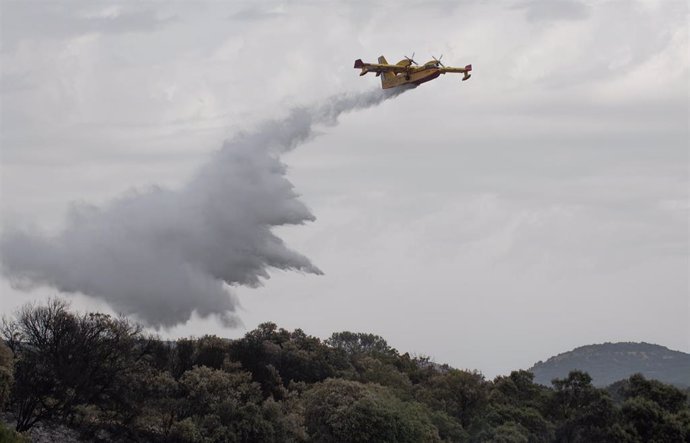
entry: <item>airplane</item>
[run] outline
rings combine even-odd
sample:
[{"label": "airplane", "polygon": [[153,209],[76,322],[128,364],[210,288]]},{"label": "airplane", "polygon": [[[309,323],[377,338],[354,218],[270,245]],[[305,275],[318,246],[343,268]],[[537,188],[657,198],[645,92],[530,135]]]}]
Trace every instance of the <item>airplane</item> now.
[{"label": "airplane", "polygon": [[361,69],[360,77],[370,72],[375,72],[377,77],[381,75],[382,88],[387,89],[409,84],[416,85],[432,80],[438,77],[442,74],[451,73],[464,73],[462,81],[468,80],[471,77],[472,65],[467,65],[463,68],[447,67],[441,62],[442,55],[437,59],[432,56],[432,60],[420,66],[413,58],[415,53],[411,57],[407,57],[396,64],[389,64],[383,55],[378,58],[378,64],[363,63],[361,59],[356,60],[354,64],[354,69]]}]

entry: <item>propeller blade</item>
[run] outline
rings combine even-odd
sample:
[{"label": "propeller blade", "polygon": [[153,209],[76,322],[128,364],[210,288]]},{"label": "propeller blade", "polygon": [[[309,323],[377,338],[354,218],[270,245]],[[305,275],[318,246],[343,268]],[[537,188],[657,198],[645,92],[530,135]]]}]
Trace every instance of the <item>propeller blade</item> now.
[{"label": "propeller blade", "polygon": [[441,55],[438,59],[432,55],[433,60],[436,62],[437,66],[440,66],[445,67],[445,66],[441,61],[443,55]]}]

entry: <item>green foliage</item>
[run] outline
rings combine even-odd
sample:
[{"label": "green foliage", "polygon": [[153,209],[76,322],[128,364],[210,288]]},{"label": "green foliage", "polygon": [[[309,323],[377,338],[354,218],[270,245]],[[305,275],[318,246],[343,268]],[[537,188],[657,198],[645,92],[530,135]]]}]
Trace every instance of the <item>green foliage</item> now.
[{"label": "green foliage", "polygon": [[186,442],[202,442],[205,440],[196,423],[189,417],[178,421],[174,422],[171,427],[169,434],[167,436],[171,441]]},{"label": "green foliage", "polygon": [[15,382],[13,392],[18,431],[26,430],[38,421],[55,417],[69,420],[73,415],[78,404],[96,404],[105,409],[116,412],[129,410],[127,400],[133,395],[129,376],[138,372],[139,364],[146,347],[139,327],[122,318],[117,319],[101,314],[86,314],[78,316],[68,312],[66,303],[55,299],[43,307],[26,306],[19,312],[15,321],[4,325],[5,339],[15,341],[19,358],[15,364]]},{"label": "green foliage", "polygon": [[534,377],[532,373],[520,370],[521,371],[513,371],[508,377],[500,376],[494,380],[490,395],[490,408],[491,412],[487,415],[491,424],[499,427],[512,423],[520,426],[520,435],[526,435],[531,442],[545,442],[554,440],[554,425],[544,417],[549,407],[549,390],[544,387],[533,382]]},{"label": "green foliage", "polygon": [[377,335],[365,333],[356,333],[345,331],[343,332],[333,333],[331,337],[325,342],[330,346],[344,351],[349,356],[361,354],[367,354],[390,355],[397,354],[397,351],[389,347],[385,339]]},{"label": "green foliage", "polygon": [[220,370],[228,358],[229,345],[229,341],[212,335],[207,335],[199,339],[196,346],[195,365],[198,366],[204,366]]},{"label": "green foliage", "polygon": [[19,433],[13,430],[9,429],[0,421],[0,442],[5,443],[28,443],[29,440]]},{"label": "green foliage", "polygon": [[316,385],[305,395],[305,418],[308,431],[315,442],[432,442],[441,441],[437,430],[433,424],[426,409],[422,405],[415,402],[403,402],[381,386],[335,379],[330,379]]},{"label": "green foliage", "polygon": [[259,382],[266,397],[271,396],[280,399],[284,394],[284,388],[290,381],[313,383],[335,376],[339,372],[348,368],[348,363],[342,352],[323,343],[318,338],[309,336],[299,329],[292,332],[282,329],[278,329],[274,323],[263,323],[257,329],[246,334],[244,338],[233,342],[230,346],[230,356],[232,360],[239,361],[244,368],[251,372],[254,380]]},{"label": "green foliage", "polygon": [[[139,327],[125,319],[98,314],[73,314],[63,302],[53,300],[44,306],[27,306],[2,325],[4,344],[0,341],[0,401],[5,400],[17,419],[17,429],[27,429],[40,420],[55,421],[78,428],[84,438],[150,442],[553,442],[647,442],[690,441],[690,411],[686,392],[636,374],[604,390],[594,387],[590,375],[579,370],[553,382],[553,389],[536,384],[531,372],[519,371],[487,381],[480,373],[453,369],[420,357],[412,358],[389,347],[383,338],[372,334],[340,332],[324,342],[299,330],[288,331],[266,322],[236,341],[209,335],[169,342],[143,336]],[[22,436],[0,427],[0,441],[22,441]]]},{"label": "green foliage", "polygon": [[544,387],[534,383],[534,375],[528,371],[521,370],[511,372],[510,376],[499,376],[494,381],[491,395],[494,401],[509,404],[519,404],[525,406],[529,406],[538,410],[543,410],[548,396],[548,390]]},{"label": "green foliage", "polygon": [[632,434],[636,437],[636,441],[653,443],[672,442],[682,442],[687,434],[687,429],[684,430],[682,422],[673,415],[663,409],[658,403],[642,397],[635,397],[625,401],[622,407],[622,413],[625,420],[632,429]]},{"label": "green foliage", "polygon": [[465,431],[459,421],[442,411],[434,410],[429,410],[429,416],[430,420],[437,429],[439,435],[442,441],[447,442],[464,442],[469,440],[469,433]]},{"label": "green foliage", "polygon": [[174,348],[171,365],[171,371],[176,379],[186,372],[194,367],[196,359],[195,355],[196,353],[196,341],[192,339],[182,339],[177,340]]},{"label": "green foliage", "polygon": [[497,443],[527,443],[530,441],[529,432],[526,428],[518,423],[512,421],[508,421],[496,428],[493,432],[490,441]]},{"label": "green foliage", "polygon": [[481,415],[488,403],[489,385],[480,373],[452,369],[447,372],[437,374],[428,380],[415,387],[415,398],[433,409],[442,411],[451,416],[458,419],[463,428],[468,429],[472,425],[474,418]]},{"label": "green foliage", "polygon": [[230,364],[230,341],[213,335],[206,335],[198,339],[188,338],[181,339],[168,349],[168,361],[164,368],[168,368],[175,378],[179,378],[182,374],[196,366],[203,366],[218,369]]},{"label": "green foliage", "polygon": [[642,374],[634,374],[620,385],[619,392],[624,399],[630,399],[636,397],[641,397],[649,400],[655,403],[664,410],[673,413],[677,413],[687,406],[687,394],[673,386],[664,384],[655,380],[647,380]]},{"label": "green foliage", "polygon": [[9,347],[5,344],[3,340],[0,340],[0,410],[2,410],[9,397],[14,379],[13,374],[13,364],[14,356]]},{"label": "green foliage", "polygon": [[655,380],[648,380],[640,374],[636,374],[616,385],[617,392],[624,401],[621,408],[622,414],[628,433],[633,436],[636,441],[653,442],[680,441],[690,441],[690,411],[687,405],[687,395],[675,387],[661,383]]},{"label": "green foliage", "polygon": [[353,362],[357,375],[353,378],[363,383],[374,383],[389,387],[399,397],[405,399],[412,399],[412,384],[407,375],[399,371],[394,365],[369,356],[362,356],[355,359]]},{"label": "green foliage", "polygon": [[262,398],[258,384],[251,382],[251,374],[246,372],[230,373],[207,367],[197,367],[185,373],[180,380],[180,386],[182,390],[182,395],[185,399],[185,416],[202,415],[219,411],[222,409],[227,412],[235,409],[240,405],[247,403],[255,403],[260,402]]},{"label": "green foliage", "polygon": [[147,379],[147,383],[142,388],[143,401],[138,415],[131,424],[146,433],[168,437],[173,434],[173,429],[176,425],[186,400],[182,396],[182,389],[179,383],[170,372],[161,371],[150,375]]},{"label": "green foliage", "polygon": [[556,424],[556,437],[557,441],[580,442],[603,441],[618,441],[617,430],[611,426],[616,422],[616,414],[611,399],[605,391],[597,389],[591,384],[592,380],[588,374],[580,371],[571,371],[566,379],[553,379],[554,393],[551,399],[550,414]]},{"label": "green foliage", "polygon": [[172,441],[197,442],[223,442],[227,441],[250,442],[302,441],[304,434],[299,418],[286,412],[281,404],[271,399],[264,401],[259,384],[251,381],[251,374],[244,372],[230,372],[205,366],[198,366],[184,373],[178,382],[171,376],[158,378],[151,392],[155,401],[150,402],[145,414],[138,425],[154,434],[161,435]]}]

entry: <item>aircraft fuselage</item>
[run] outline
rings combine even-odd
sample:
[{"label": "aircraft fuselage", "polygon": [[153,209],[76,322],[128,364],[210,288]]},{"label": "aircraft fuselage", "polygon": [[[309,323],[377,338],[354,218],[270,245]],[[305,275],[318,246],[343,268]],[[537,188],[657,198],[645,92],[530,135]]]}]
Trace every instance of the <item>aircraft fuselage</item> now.
[{"label": "aircraft fuselage", "polygon": [[442,72],[436,67],[422,67],[417,70],[410,73],[392,74],[383,79],[382,84],[382,89],[387,89],[401,86],[407,84],[411,84],[418,85],[432,80],[440,76]]}]

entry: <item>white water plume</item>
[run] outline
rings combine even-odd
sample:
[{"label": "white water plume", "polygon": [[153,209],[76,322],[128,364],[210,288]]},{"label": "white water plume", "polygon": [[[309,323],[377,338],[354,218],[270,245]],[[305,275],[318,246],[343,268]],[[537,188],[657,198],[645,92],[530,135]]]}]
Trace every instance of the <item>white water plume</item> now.
[{"label": "white water plume", "polygon": [[217,315],[229,327],[239,322],[235,312],[238,302],[227,285],[257,286],[269,276],[267,270],[273,268],[319,274],[319,270],[307,257],[290,249],[271,230],[277,226],[302,224],[315,218],[299,199],[286,175],[286,168],[279,156],[313,136],[316,125],[334,125],[342,113],[375,106],[402,93],[405,88],[334,96],[315,106],[293,109],[285,118],[262,123],[254,130],[241,133],[224,143],[181,189],[173,190],[156,187],[145,190],[133,190],[99,207],[90,205],[73,205],[63,229],[56,237],[19,229],[6,230],[0,241],[2,271],[16,287],[27,288],[44,284],[68,293],[81,293],[104,300],[118,312],[135,316],[150,325],[167,327],[186,322],[195,311],[201,316]]}]

